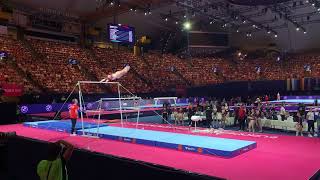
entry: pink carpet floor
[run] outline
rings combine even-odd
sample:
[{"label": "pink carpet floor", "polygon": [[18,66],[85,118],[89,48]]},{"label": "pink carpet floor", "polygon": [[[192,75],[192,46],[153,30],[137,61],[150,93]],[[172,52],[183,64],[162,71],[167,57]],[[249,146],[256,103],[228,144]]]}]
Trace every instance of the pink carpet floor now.
[{"label": "pink carpet floor", "polygon": [[[84,149],[96,152],[134,159],[171,167],[178,169],[225,178],[231,180],[308,180],[320,167],[320,138],[312,138],[276,135],[243,133],[232,131],[222,131],[210,134],[198,133],[196,134],[218,137],[257,141],[257,148],[236,157],[229,159],[173,150],[121,142],[109,140],[88,138],[78,136],[74,137],[64,133],[25,127],[21,125],[7,125],[5,126],[0,126],[0,132],[16,131],[18,135],[31,138],[52,142],[63,139],[74,144],[78,148]],[[148,124],[139,126],[140,128],[183,133],[192,133],[185,128],[175,130],[165,127],[163,128],[155,126],[151,127]]]}]

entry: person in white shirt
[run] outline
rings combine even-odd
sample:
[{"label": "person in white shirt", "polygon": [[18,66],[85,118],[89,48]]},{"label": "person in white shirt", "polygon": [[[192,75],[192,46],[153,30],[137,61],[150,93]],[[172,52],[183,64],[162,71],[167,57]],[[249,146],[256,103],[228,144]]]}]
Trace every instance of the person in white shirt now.
[{"label": "person in white shirt", "polygon": [[173,113],[173,118],[175,122],[175,124],[176,126],[178,122],[179,125],[178,116],[178,109],[175,107],[174,106]]},{"label": "person in white shirt", "polygon": [[229,109],[227,104],[226,102],[224,106],[222,106],[221,116],[222,114],[221,123],[221,127],[224,128],[225,128],[228,116],[228,113]]},{"label": "person in white shirt", "polygon": [[255,111],[256,124],[257,128],[258,126],[259,132],[262,132],[262,120],[261,120],[263,116],[263,111],[262,113],[261,108],[257,108]]},{"label": "person in white shirt", "polygon": [[277,96],[277,100],[278,102],[281,98],[280,97],[280,93],[278,91]]},{"label": "person in white shirt", "polygon": [[[316,136],[315,131],[314,122],[315,124],[315,114],[314,109],[310,109],[308,113],[307,114],[308,131],[308,135],[309,137]],[[312,133],[311,135],[311,131],[312,129]]]},{"label": "person in white shirt", "polygon": [[254,134],[255,130],[256,118],[255,110],[256,109],[252,108],[250,113],[248,117],[249,122],[248,125],[248,130],[249,132],[253,132]]},{"label": "person in white shirt", "polygon": [[177,117],[178,123],[179,125],[179,122],[182,126],[183,124],[184,116],[184,112],[182,108],[181,107],[178,111]]},{"label": "person in white shirt", "polygon": [[217,108],[215,104],[213,104],[212,113],[213,120],[212,123],[212,127],[214,128],[218,128],[219,127],[218,123],[218,119]]},{"label": "person in white shirt", "polygon": [[286,111],[284,105],[285,104],[281,105],[280,112],[281,120],[284,121],[285,119]]}]

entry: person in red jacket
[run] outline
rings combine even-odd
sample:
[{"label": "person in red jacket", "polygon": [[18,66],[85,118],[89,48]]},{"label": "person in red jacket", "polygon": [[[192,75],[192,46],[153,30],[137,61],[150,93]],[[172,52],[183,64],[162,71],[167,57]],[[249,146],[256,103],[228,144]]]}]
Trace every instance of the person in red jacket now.
[{"label": "person in red jacket", "polygon": [[75,129],[76,123],[78,116],[78,109],[79,111],[78,101],[77,99],[73,99],[72,102],[73,103],[70,107],[69,111],[69,115],[71,120],[72,125],[71,130],[71,134],[74,134],[75,133]]},{"label": "person in red jacket", "polygon": [[244,104],[241,104],[239,109],[238,112],[239,129],[240,131],[244,131],[245,129],[245,122],[246,110],[244,106],[242,105]]}]

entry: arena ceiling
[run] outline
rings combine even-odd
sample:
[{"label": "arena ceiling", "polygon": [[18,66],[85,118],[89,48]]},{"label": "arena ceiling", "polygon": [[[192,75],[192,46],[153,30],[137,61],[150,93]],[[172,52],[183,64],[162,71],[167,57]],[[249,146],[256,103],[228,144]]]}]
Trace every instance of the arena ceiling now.
[{"label": "arena ceiling", "polygon": [[[172,27],[181,25],[186,20],[194,21],[205,26],[216,25],[235,32],[245,32],[249,35],[255,32],[264,31],[273,35],[277,36],[277,30],[283,28],[287,28],[288,24],[292,25],[298,30],[302,32],[307,32],[305,27],[307,24],[320,22],[320,0],[228,0],[135,0],[56,0],[52,1],[36,0],[12,0],[13,3],[36,9],[43,8],[54,9],[63,12],[72,13],[88,21],[96,21],[102,19],[106,19],[115,15],[121,15],[123,19],[127,19],[136,20],[141,21],[147,17],[147,21],[154,24],[165,27]],[[144,16],[143,14],[147,13],[152,10],[152,15]],[[135,13],[134,17],[132,13]]]},{"label": "arena ceiling", "polygon": [[316,24],[320,23],[320,1],[316,0],[268,0],[218,0],[214,1],[208,0],[175,0],[175,10],[170,9],[170,10],[160,12],[161,19],[167,19],[173,23],[179,22],[178,25],[187,20],[196,22],[202,26],[218,26],[226,31],[233,32],[240,32],[245,33],[250,37],[252,33],[259,32],[264,32],[276,37],[281,29],[285,29],[291,27],[305,35],[309,29],[305,28],[310,24]]},{"label": "arena ceiling", "polygon": [[48,1],[40,0],[12,0],[12,2],[16,6],[20,7],[21,9],[26,8],[31,8],[34,10],[41,9],[45,8],[62,12],[66,12],[74,15],[84,19],[92,20],[112,16],[116,13],[117,14],[121,14],[127,12],[132,8],[141,9],[153,8],[158,7],[171,1],[168,0],[53,0]]},{"label": "arena ceiling", "polygon": [[240,5],[254,6],[261,5],[270,5],[280,3],[287,2],[291,0],[228,0],[229,2],[230,3]]}]

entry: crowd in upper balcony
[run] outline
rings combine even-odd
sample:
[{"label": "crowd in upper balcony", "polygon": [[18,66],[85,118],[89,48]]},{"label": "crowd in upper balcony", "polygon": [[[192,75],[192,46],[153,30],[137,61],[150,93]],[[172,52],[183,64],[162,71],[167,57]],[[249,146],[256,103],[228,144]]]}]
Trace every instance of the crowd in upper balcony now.
[{"label": "crowd in upper balcony", "polygon": [[[136,56],[128,50],[110,49],[106,49],[95,47],[87,48],[83,48],[76,44],[33,39],[28,39],[24,41],[15,40],[5,36],[0,36],[0,51],[8,52],[10,59],[5,61],[1,59],[0,64],[0,80],[18,84],[24,86],[26,92],[39,92],[39,88],[29,80],[34,80],[39,85],[50,92],[61,93],[71,92],[77,81],[86,80],[97,81],[103,79],[109,74],[123,68],[128,63],[131,67],[130,72],[118,81],[131,93],[145,93],[157,91],[164,92],[177,86],[203,86],[213,84],[222,83],[226,81],[251,81],[263,79],[272,80],[278,80],[290,78],[315,77],[319,76],[319,54],[300,54],[291,56],[289,60],[283,61],[278,61],[270,58],[240,59],[235,63],[227,59],[214,57],[208,57],[185,59],[181,59],[174,55],[168,54],[162,54],[153,52],[147,53],[142,57]],[[82,90],[87,93],[98,93],[110,91],[116,92],[118,87],[110,86],[84,85]],[[70,59],[75,59],[77,63],[73,64],[68,63]]]}]

